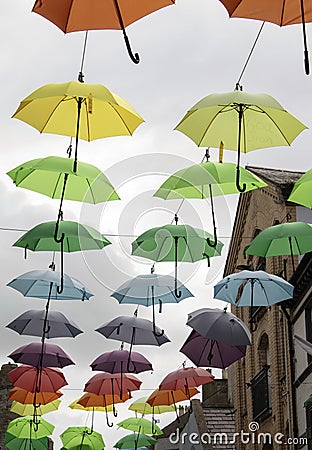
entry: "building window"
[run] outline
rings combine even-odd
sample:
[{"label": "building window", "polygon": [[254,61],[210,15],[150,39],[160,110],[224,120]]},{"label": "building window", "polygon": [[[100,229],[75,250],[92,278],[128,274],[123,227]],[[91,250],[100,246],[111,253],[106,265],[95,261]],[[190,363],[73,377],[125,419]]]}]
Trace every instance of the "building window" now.
[{"label": "building window", "polygon": [[271,400],[269,378],[269,366],[265,365],[251,381],[252,398],[253,414],[253,419],[256,420],[260,418],[263,414],[271,412]]}]

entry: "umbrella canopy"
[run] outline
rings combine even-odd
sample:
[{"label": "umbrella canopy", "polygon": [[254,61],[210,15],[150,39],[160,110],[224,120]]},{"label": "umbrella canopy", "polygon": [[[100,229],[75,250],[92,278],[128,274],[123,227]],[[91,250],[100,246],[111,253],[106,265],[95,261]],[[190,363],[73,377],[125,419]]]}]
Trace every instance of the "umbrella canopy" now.
[{"label": "umbrella canopy", "polygon": [[[239,193],[235,183],[236,165],[234,163],[224,162],[223,163],[206,161],[208,162],[196,164],[176,172],[165,181],[156,192],[154,196],[168,200],[173,199],[190,198],[199,199],[210,198],[210,189],[212,196],[218,196]],[[246,191],[249,191],[266,186],[268,185],[257,176],[240,166],[241,179],[246,185]]]},{"label": "umbrella canopy", "polygon": [[33,191],[38,192],[52,198],[72,200],[94,204],[114,200],[119,200],[120,198],[107,178],[99,169],[92,165],[79,161],[76,172],[73,171],[74,160],[71,158],[64,158],[56,156],[51,156],[25,162],[7,173],[13,181],[15,185]]},{"label": "umbrella canopy", "polygon": [[118,442],[115,443],[114,448],[125,449],[135,448],[136,449],[143,446],[150,446],[156,443],[157,441],[156,439],[144,434],[137,434],[133,433],[125,436],[121,438]]},{"label": "umbrella canopy", "polygon": [[131,398],[131,393],[129,392],[122,394],[122,396],[120,399],[120,395],[116,393],[114,394],[109,394],[99,395],[87,392],[80,397],[77,401],[77,405],[78,404],[85,408],[96,408],[98,407],[107,409],[109,405],[113,405],[117,403],[122,403],[126,401]]},{"label": "umbrella canopy", "polygon": [[160,435],[163,434],[162,430],[152,421],[142,418],[130,417],[132,418],[127,418],[118,423],[117,426],[132,431],[149,435],[150,434],[156,435]]},{"label": "umbrella canopy", "polygon": [[27,364],[38,367],[40,363],[40,367],[59,367],[61,368],[70,365],[75,364],[69,356],[58,345],[46,343],[42,346],[42,343],[38,342],[27,344],[20,347],[11,353],[8,357],[12,358],[14,362],[19,363]]},{"label": "umbrella canopy", "polygon": [[[39,402],[37,403],[41,406],[34,407],[33,404],[25,404],[14,401],[12,403],[12,407],[11,405],[10,411],[15,413],[21,416],[30,416],[35,414],[35,415],[39,416],[58,410],[58,409],[60,405],[61,401],[57,399],[45,405],[41,405]],[[39,401],[38,400],[36,397],[36,401]]]},{"label": "umbrella canopy", "polygon": [[107,29],[118,29],[123,31],[126,46],[131,59],[135,64],[139,63],[140,59],[137,53],[133,54],[125,29],[129,25],[146,16],[164,7],[175,3],[175,0],[159,0],[153,1],[150,5],[150,2],[139,1],[110,0],[103,2],[95,2],[87,5],[83,2],[75,0],[70,0],[65,3],[61,2],[55,3],[55,0],[37,0],[32,10],[41,15],[52,22],[59,28],[66,33],[75,31]]},{"label": "umbrella canopy", "polygon": [[159,390],[175,390],[184,389],[188,390],[188,388],[195,387],[214,381],[214,376],[207,370],[199,368],[187,367],[189,368],[183,368],[169,373],[162,381],[159,386]]},{"label": "umbrella canopy", "polygon": [[237,360],[245,356],[246,352],[246,345],[229,345],[213,339],[206,338],[202,336],[194,330],[193,330],[182,346],[180,352],[187,356],[197,367],[211,367],[224,369]]},{"label": "umbrella canopy", "polygon": [[295,183],[291,193],[288,200],[294,203],[299,204],[312,209],[312,200],[311,196],[312,184],[312,169],[310,169]]},{"label": "umbrella canopy", "polygon": [[7,432],[5,432],[4,443],[6,447],[10,450],[47,450],[48,448],[49,443],[48,441],[48,437],[44,437],[39,439],[19,438],[18,438],[11,434]]},{"label": "umbrella canopy", "polygon": [[70,408],[74,410],[80,410],[90,412],[88,411],[103,412],[113,412],[114,410],[113,406],[112,405],[102,406],[86,406],[88,407],[83,406],[79,403],[77,402],[81,399],[79,398],[70,404],[69,407]]},{"label": "umbrella canopy", "polygon": [[199,390],[194,387],[187,389],[187,390],[183,387],[182,389],[172,390],[173,389],[166,390],[162,390],[156,389],[147,399],[147,403],[153,407],[161,407],[165,405],[173,405],[179,402],[188,400],[195,395],[199,394]]},{"label": "umbrella canopy", "polygon": [[[42,310],[28,310],[15,319],[9,324],[6,327],[15,331],[21,335],[42,336],[44,322],[45,322],[46,311]],[[47,316],[45,338],[68,337],[75,337],[83,332],[74,322],[70,321],[63,313],[55,311],[50,311]]]},{"label": "umbrella canopy", "polygon": [[221,300],[234,304],[237,306],[247,306],[251,307],[256,306],[263,306],[267,307],[285,300],[293,298],[293,293],[294,287],[282,278],[275,275],[269,274],[263,271],[254,271],[242,270],[244,271],[227,276],[214,286],[214,297]]},{"label": "umbrella canopy", "polygon": [[65,448],[72,448],[76,447],[85,450],[89,449],[94,450],[102,450],[105,446],[103,439],[101,434],[87,427],[79,426],[81,427],[70,427],[65,430],[60,436],[62,443]]},{"label": "umbrella canopy", "polygon": [[125,372],[128,364],[131,371],[131,373],[140,373],[146,371],[152,371],[153,369],[152,364],[141,354],[137,352],[130,352],[126,350],[114,350],[116,351],[106,352],[102,354],[93,361],[90,365],[93,370],[98,370],[107,372],[112,373],[121,373]]},{"label": "umbrella canopy", "polygon": [[240,153],[268,147],[288,145],[307,127],[284,109],[282,105],[272,97],[266,94],[251,94],[237,89],[233,92],[210,94],[202,99],[190,108],[175,129],[185,134],[199,146],[210,147],[218,147],[221,139],[226,149],[238,151],[236,171],[236,186],[239,192],[245,192],[247,185],[240,186]]},{"label": "umbrella canopy", "polygon": [[9,395],[8,399],[14,402],[30,405],[34,405],[35,400],[37,404],[46,405],[56,400],[63,395],[60,391],[52,392],[42,392],[36,393],[36,400],[34,393],[18,387],[14,387],[9,391]]},{"label": "umbrella canopy", "polygon": [[133,375],[131,374],[112,374],[104,372],[95,375],[85,384],[84,391],[98,395],[113,395],[119,392],[121,395],[133,391],[140,389],[142,382]]},{"label": "umbrella canopy", "polygon": [[251,334],[244,322],[236,316],[225,309],[222,310],[217,308],[204,308],[191,312],[188,316],[187,324],[205,338],[224,343],[230,346],[245,345],[251,345]]},{"label": "umbrella canopy", "polygon": [[[51,368],[42,368],[38,377],[38,369],[32,366],[22,365],[10,371],[7,375],[13,386],[21,388],[26,391],[34,393],[39,390],[40,392],[45,393],[49,392],[53,393],[57,393],[58,390],[68,384],[62,372],[57,369]],[[37,396],[36,401],[37,403]]]},{"label": "umbrella canopy", "polygon": [[20,417],[11,421],[7,428],[7,432],[12,435],[18,438],[25,439],[38,439],[49,436],[52,434],[55,427],[41,417],[37,418],[36,424],[35,425],[32,416],[23,416],[25,417]]},{"label": "umbrella canopy", "polygon": [[72,277],[65,273],[63,275],[63,290],[60,294],[57,289],[60,285],[60,273],[52,270],[32,270],[21,275],[11,281],[6,285],[18,291],[26,297],[46,299],[49,297],[54,300],[89,300],[94,294],[78,280],[76,278]]},{"label": "umbrella canopy", "polygon": [[268,0],[262,1],[255,9],[253,2],[249,0],[220,0],[227,10],[230,17],[234,17],[254,19],[275,23],[280,26],[302,23],[304,47],[304,58],[306,75],[310,73],[305,22],[312,22],[312,11],[309,2],[305,0],[298,2],[292,0],[282,1],[282,0],[274,2],[273,4]]},{"label": "umbrella canopy", "polygon": [[146,319],[139,318],[135,316],[119,316],[107,322],[95,330],[106,337],[115,340],[129,343],[132,345],[153,345],[160,346],[167,342],[170,342],[169,338],[156,326],[156,332],[155,334],[152,322]]},{"label": "umbrella canopy", "polygon": [[[101,249],[110,244],[112,244],[104,236],[92,227],[72,221],[61,221],[59,223],[59,230],[60,234],[64,234],[65,238],[63,244],[63,250],[66,252],[73,252],[85,250],[90,250]],[[40,224],[39,224],[27,232],[13,244],[13,246],[25,248],[34,251],[60,251],[60,244],[54,240],[55,222],[45,222]]]},{"label": "umbrella canopy", "polygon": [[137,413],[144,415],[151,415],[162,414],[168,412],[175,412],[175,409],[173,405],[167,405],[151,406],[147,401],[149,397],[145,396],[147,397],[142,397],[136,400],[132,403],[131,404],[128,409]]}]

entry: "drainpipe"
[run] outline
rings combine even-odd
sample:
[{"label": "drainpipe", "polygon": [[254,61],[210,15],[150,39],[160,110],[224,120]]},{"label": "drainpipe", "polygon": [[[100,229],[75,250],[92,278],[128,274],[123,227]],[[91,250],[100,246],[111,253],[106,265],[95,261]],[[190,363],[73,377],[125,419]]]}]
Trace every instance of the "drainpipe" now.
[{"label": "drainpipe", "polygon": [[[295,365],[294,360],[295,354],[293,340],[291,319],[289,314],[285,307],[286,306],[280,306],[286,320],[287,326],[287,337],[289,346],[290,362],[290,375],[288,372],[288,366],[286,363],[286,375],[287,391],[291,385],[292,399],[292,428],[290,427],[291,432],[291,428],[293,432],[293,437],[298,437],[297,407],[296,398],[295,377]],[[286,338],[286,331],[284,326],[284,350],[285,352]],[[288,404],[289,412],[290,414],[290,403],[289,392],[288,394]],[[289,422],[290,424],[290,417],[291,417],[289,414]]]}]

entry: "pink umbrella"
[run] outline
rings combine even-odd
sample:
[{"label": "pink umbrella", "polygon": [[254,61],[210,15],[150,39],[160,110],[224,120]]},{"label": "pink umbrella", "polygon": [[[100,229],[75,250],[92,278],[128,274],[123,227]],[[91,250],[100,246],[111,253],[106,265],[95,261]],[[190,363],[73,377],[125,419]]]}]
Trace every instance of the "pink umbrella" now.
[{"label": "pink umbrella", "polygon": [[72,360],[58,345],[52,344],[47,343],[43,345],[39,342],[23,345],[11,353],[8,357],[12,358],[14,362],[19,363],[28,364],[32,366],[39,367],[57,367],[61,368],[71,364],[75,364]]}]

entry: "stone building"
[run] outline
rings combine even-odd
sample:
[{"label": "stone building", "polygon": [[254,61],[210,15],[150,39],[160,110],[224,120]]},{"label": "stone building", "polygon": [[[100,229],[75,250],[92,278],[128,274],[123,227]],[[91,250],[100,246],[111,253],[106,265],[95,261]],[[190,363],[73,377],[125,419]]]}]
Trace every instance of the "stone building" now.
[{"label": "stone building", "polygon": [[7,375],[10,371],[17,367],[17,365],[9,363],[2,365],[0,372],[0,449],[7,449],[4,445],[4,440],[5,432],[10,421],[18,417],[15,413],[10,412],[12,402],[8,400],[9,392],[12,387]]},{"label": "stone building", "polygon": [[[295,445],[284,443],[290,438],[298,436],[298,431],[293,384],[295,382],[293,366],[294,362],[293,346],[289,334],[289,304],[285,305],[280,304],[265,308],[231,307],[232,312],[250,326],[251,317],[256,328],[252,335],[252,346],[248,347],[245,358],[236,362],[230,367],[231,391],[234,406],[236,431],[250,433],[250,442],[241,442],[237,444],[237,450],[273,449],[281,448],[281,444],[273,439],[283,440],[283,449],[294,449]],[[270,226],[289,221],[301,221],[312,222],[311,210],[287,202],[291,189],[302,173],[262,168],[248,167],[248,169],[266,181],[269,186],[240,195],[230,244],[224,272],[224,276],[231,274],[248,267],[282,276],[290,280],[293,274],[293,265],[290,257],[280,257],[264,258],[252,256],[244,257],[244,248],[260,231]],[[294,266],[298,265],[298,257],[294,257]],[[260,436],[259,433],[269,433]]]}]

